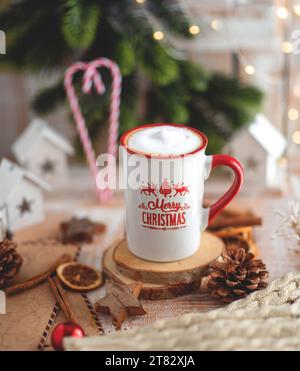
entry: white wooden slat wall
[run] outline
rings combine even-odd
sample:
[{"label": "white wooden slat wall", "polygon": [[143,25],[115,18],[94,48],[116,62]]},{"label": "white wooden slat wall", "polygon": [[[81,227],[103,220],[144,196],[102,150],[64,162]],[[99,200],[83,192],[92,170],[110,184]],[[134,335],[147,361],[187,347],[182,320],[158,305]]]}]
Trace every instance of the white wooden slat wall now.
[{"label": "white wooden slat wall", "polygon": [[0,156],[7,155],[5,156],[10,156],[10,146],[14,139],[26,124],[27,120],[27,109],[24,79],[21,75],[13,73],[2,73],[0,76],[0,145]]},{"label": "white wooden slat wall", "polygon": [[[0,75],[0,158],[4,156],[8,157],[12,157],[11,146],[16,138],[29,122],[34,115],[30,105],[33,95],[43,86],[47,85],[52,82],[43,78],[34,78],[34,77],[17,73],[3,72]],[[72,126],[68,121],[65,109],[59,109],[59,110],[46,117],[50,125],[57,129],[68,138],[72,138],[74,131]]]}]

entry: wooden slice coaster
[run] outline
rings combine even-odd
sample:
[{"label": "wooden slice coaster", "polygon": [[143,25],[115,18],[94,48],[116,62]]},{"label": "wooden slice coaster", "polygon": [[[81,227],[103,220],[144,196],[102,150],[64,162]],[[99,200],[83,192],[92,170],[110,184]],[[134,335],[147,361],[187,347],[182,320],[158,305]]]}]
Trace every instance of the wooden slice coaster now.
[{"label": "wooden slice coaster", "polygon": [[[154,284],[148,283],[144,283],[139,298],[146,300],[158,300],[171,299],[180,296],[186,295],[198,289],[200,284],[199,280],[187,284],[167,285]],[[126,284],[129,285],[136,281],[122,274],[119,270],[113,259],[113,254],[116,247],[117,243],[109,248],[105,253],[103,259],[103,272],[105,275],[107,277]]]},{"label": "wooden slice coaster", "polygon": [[207,271],[208,264],[220,256],[224,248],[224,244],[222,240],[208,232],[204,232],[202,235],[201,245],[197,252],[192,256],[186,259],[174,262],[166,263],[160,263],[148,261],[138,258],[129,251],[127,241],[123,240],[116,246],[113,257],[119,271],[126,276],[134,280],[149,283],[173,285],[175,284],[190,283],[200,279]]}]

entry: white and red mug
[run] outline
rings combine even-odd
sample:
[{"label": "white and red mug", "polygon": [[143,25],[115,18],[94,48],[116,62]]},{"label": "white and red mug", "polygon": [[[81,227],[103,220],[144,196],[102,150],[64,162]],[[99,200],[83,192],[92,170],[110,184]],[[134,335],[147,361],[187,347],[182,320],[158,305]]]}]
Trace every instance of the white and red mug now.
[{"label": "white and red mug", "polygon": [[[126,231],[129,249],[135,255],[143,259],[158,262],[169,262],[183,259],[193,255],[200,248],[201,233],[209,224],[231,201],[239,191],[243,182],[243,170],[241,164],[234,158],[227,155],[218,155],[206,156],[205,152],[208,142],[207,137],[197,129],[175,124],[151,124],[137,127],[123,134],[121,142],[124,176],[127,183],[125,188],[126,214]],[[204,182],[208,177],[212,169],[219,166],[227,166],[233,170],[235,175],[231,188],[213,205],[209,208],[203,208]]]}]

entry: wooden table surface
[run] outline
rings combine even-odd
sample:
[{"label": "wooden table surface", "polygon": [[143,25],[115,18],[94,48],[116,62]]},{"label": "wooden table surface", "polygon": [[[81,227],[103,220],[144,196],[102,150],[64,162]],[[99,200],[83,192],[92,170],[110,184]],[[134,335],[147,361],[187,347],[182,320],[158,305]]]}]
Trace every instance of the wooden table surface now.
[{"label": "wooden table surface", "polygon": [[[71,176],[72,181],[62,189],[47,196],[47,220],[41,225],[19,232],[16,237],[20,240],[35,238],[53,233],[60,221],[65,220],[72,215],[86,215],[106,223],[108,227],[106,234],[96,246],[86,245],[83,249],[81,260],[96,267],[101,268],[101,259],[103,252],[115,239],[123,235],[124,205],[122,192],[116,192],[114,198],[109,204],[104,206],[98,205],[95,200],[90,178],[86,170],[78,169],[73,169]],[[300,269],[300,258],[292,254],[288,249],[289,241],[278,237],[275,232],[279,227],[280,222],[276,216],[276,211],[286,207],[288,198],[275,194],[259,191],[247,191],[240,194],[233,203],[235,207],[252,209],[255,213],[263,218],[263,226],[255,228],[255,234],[256,242],[259,248],[260,256],[266,264],[270,274],[270,282],[285,275],[286,273]],[[223,306],[220,302],[211,298],[207,292],[199,292],[199,293],[170,300],[156,301],[144,301],[144,305],[148,313],[146,317],[136,318],[130,318],[124,325],[124,329],[147,324],[157,319],[177,316],[184,313],[210,310]],[[215,178],[206,186],[206,199],[215,200],[225,191],[229,184],[227,180]],[[103,315],[100,319],[107,334],[114,331],[110,318]],[[105,292],[103,288],[89,295],[92,304],[103,296]]]}]

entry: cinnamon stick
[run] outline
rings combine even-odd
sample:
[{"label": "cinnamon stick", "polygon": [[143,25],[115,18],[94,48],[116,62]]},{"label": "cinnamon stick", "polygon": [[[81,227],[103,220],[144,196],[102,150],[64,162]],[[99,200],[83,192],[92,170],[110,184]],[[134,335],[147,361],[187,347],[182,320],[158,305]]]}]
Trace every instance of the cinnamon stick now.
[{"label": "cinnamon stick", "polygon": [[23,282],[9,287],[4,290],[7,296],[8,296],[23,292],[34,287],[47,280],[47,278],[53,274],[58,266],[65,263],[70,262],[74,259],[69,255],[63,255],[46,271],[43,273]]},{"label": "cinnamon stick", "polygon": [[255,242],[252,239],[246,242],[248,242],[250,252],[256,257],[259,255],[259,249]]},{"label": "cinnamon stick", "polygon": [[228,227],[234,227],[253,226],[257,226],[262,225],[262,218],[255,216],[247,215],[249,216],[240,216],[221,218],[223,217],[215,219],[210,225],[209,228],[211,230],[215,230]]},{"label": "cinnamon stick", "polygon": [[226,228],[216,231],[213,232],[214,235],[221,238],[233,237],[239,235],[246,236],[244,237],[252,236],[252,233],[253,227],[249,226],[245,226],[243,227],[230,227]]},{"label": "cinnamon stick", "polygon": [[[240,206],[234,205],[235,206],[232,205],[228,206],[221,212],[220,217],[239,217],[254,216],[254,214],[251,210]],[[211,206],[211,203],[204,202],[204,206],[203,207],[207,208]]]},{"label": "cinnamon stick", "polygon": [[78,323],[78,321],[69,304],[66,297],[66,293],[62,286],[61,285],[58,278],[56,277],[52,278],[48,276],[48,281],[51,289],[60,307],[64,313],[67,320],[70,321],[74,323]]}]

